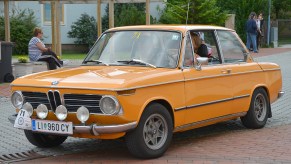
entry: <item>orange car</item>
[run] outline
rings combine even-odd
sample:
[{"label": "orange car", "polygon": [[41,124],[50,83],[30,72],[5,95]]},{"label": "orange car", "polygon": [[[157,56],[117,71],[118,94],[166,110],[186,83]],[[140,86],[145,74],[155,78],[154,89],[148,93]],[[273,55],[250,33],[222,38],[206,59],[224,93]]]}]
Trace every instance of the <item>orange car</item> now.
[{"label": "orange car", "polygon": [[[65,68],[28,75],[17,79],[11,85],[12,92],[11,101],[15,108],[17,113],[9,118],[16,128],[24,129],[25,134],[30,143],[39,147],[51,147],[61,145],[68,136],[84,138],[113,139],[124,137],[129,150],[134,156],[142,158],[153,158],[161,156],[169,146],[174,132],[180,132],[232,119],[240,118],[243,125],[249,128],[262,128],[271,116],[271,104],[283,95],[281,71],[279,65],[272,63],[259,63],[254,61],[235,31],[226,28],[213,26],[175,26],[154,25],[150,26],[132,26],[115,28],[105,31],[92,48],[79,68]],[[201,44],[207,47],[207,57],[200,57],[196,50],[192,38],[194,34],[199,36]]]}]

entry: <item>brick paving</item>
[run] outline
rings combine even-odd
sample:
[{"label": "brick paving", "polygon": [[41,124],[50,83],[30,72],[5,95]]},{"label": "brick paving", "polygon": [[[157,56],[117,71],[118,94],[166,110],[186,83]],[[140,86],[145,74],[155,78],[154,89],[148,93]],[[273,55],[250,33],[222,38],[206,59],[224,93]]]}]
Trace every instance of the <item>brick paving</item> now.
[{"label": "brick paving", "polygon": [[7,120],[7,116],[15,112],[9,103],[9,84],[0,84],[0,100],[2,113],[0,116],[0,157],[4,154],[31,150],[48,157],[25,161],[21,161],[18,163],[199,163],[207,164],[234,163],[291,163],[291,90],[291,75],[289,71],[291,70],[291,48],[277,48],[275,49],[261,49],[260,53],[252,55],[259,61],[272,61],[281,65],[283,77],[283,90],[286,92],[284,96],[272,105],[273,117],[269,119],[265,128],[256,130],[247,129],[242,126],[239,120],[233,120],[181,133],[175,134],[169,150],[160,158],[148,160],[142,160],[134,158],[128,152],[123,139],[113,140],[103,140],[81,139],[70,138],[63,144],[57,148],[43,149],[34,147],[26,140],[22,131],[14,128]]}]

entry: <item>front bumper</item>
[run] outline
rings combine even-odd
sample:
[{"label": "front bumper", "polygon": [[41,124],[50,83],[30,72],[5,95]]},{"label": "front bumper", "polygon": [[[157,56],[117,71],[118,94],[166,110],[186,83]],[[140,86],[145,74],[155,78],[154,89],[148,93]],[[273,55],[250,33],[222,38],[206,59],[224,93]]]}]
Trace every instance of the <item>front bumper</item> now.
[{"label": "front bumper", "polygon": [[[109,134],[113,133],[126,132],[130,130],[135,128],[137,126],[137,122],[132,122],[125,124],[111,125],[99,126],[101,125],[91,124],[90,126],[86,125],[79,125],[73,126],[73,133],[82,133],[80,134],[86,133],[91,134],[96,136],[102,134]],[[13,125],[16,119],[17,115],[18,114],[16,114],[8,117],[8,119]]]}]

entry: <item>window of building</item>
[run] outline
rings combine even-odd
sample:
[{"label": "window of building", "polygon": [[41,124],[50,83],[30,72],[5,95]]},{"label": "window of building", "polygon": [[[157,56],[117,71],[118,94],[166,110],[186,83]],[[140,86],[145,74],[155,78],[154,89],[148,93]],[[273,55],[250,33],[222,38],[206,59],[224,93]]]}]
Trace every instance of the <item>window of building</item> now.
[{"label": "window of building", "polygon": [[[51,25],[51,3],[49,2],[47,2],[43,4],[43,21],[45,25]],[[63,26],[64,24],[64,4],[60,4],[59,8],[60,12],[59,11],[60,15],[60,22]]]}]

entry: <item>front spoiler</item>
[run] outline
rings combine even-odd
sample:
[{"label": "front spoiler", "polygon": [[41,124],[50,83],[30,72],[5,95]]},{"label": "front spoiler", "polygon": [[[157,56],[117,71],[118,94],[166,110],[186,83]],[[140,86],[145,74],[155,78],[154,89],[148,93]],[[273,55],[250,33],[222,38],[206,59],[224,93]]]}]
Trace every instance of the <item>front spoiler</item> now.
[{"label": "front spoiler", "polygon": [[[88,133],[97,136],[101,134],[109,134],[113,133],[126,132],[130,130],[135,128],[137,126],[137,122],[130,122],[130,123],[114,125],[102,125],[104,126],[93,124],[89,126],[87,125],[79,125],[73,126],[73,133],[81,133],[79,134]],[[17,115],[17,114],[16,114],[9,116],[8,119],[13,125],[16,119]]]}]

